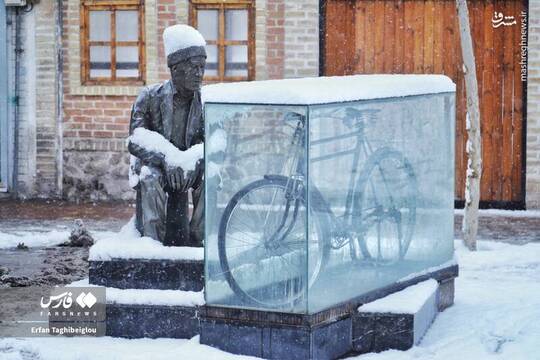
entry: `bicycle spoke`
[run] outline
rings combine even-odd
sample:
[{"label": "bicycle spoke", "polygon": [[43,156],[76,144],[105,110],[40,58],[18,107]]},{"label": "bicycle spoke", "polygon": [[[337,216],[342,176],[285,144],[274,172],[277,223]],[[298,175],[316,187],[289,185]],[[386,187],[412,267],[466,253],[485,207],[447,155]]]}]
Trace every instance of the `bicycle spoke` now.
[{"label": "bicycle spoke", "polygon": [[[263,221],[262,217],[259,212],[258,209],[253,209],[253,212],[257,214],[256,215],[259,220],[258,224],[261,224]],[[251,200],[251,193],[248,193],[247,196],[249,203],[253,205],[253,202]]]},{"label": "bicycle spoke", "polygon": [[[259,239],[251,234],[255,234],[252,232],[251,233],[243,231],[239,229],[239,230],[235,232],[239,232],[248,236],[248,238],[257,239]],[[237,228],[236,226],[235,228]]]},{"label": "bicycle spoke", "polygon": [[381,149],[373,151],[364,146],[369,155],[367,168],[360,179],[362,187],[358,190],[363,194],[359,197],[360,201],[356,206],[360,215],[357,244],[353,244],[351,254],[357,247],[365,258],[374,260],[380,264],[390,264],[403,259],[408,247],[408,243],[411,239],[416,211],[414,194],[416,185],[414,175],[410,166],[401,154],[395,150]]},{"label": "bicycle spoke", "polygon": [[377,259],[380,260],[381,258],[381,240],[380,236],[381,226],[380,221],[378,221],[376,226],[377,228],[377,246],[378,254]]},{"label": "bicycle spoke", "polygon": [[242,238],[237,237],[230,235],[229,237],[232,239],[234,239],[245,244],[254,246],[258,246],[259,245],[255,243],[251,243],[246,241]]},{"label": "bicycle spoke", "polygon": [[[226,222],[225,233],[220,232],[219,249],[220,257],[225,258],[227,271],[221,272],[234,292],[258,306],[262,305],[280,309],[291,307],[302,297],[308,284],[313,282],[321,267],[320,262],[323,253],[320,246],[319,228],[310,229],[311,238],[307,238],[305,226],[307,213],[303,197],[295,200],[286,200],[287,184],[291,179],[284,178],[258,180],[251,189],[246,189],[241,197],[237,197],[233,207],[223,216]],[[311,264],[308,272],[303,272],[307,263]],[[289,212],[286,212],[288,201],[290,205]],[[311,249],[308,256],[307,248]]]}]

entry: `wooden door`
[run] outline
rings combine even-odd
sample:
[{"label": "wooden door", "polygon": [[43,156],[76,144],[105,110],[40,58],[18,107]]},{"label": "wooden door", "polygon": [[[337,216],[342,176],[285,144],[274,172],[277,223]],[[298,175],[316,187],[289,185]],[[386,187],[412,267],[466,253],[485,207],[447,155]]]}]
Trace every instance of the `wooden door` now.
[{"label": "wooden door", "polygon": [[[466,101],[455,0],[327,0],[323,5],[322,69],[324,75],[387,73],[423,73],[446,74],[457,84],[456,103],[456,200],[462,202],[464,198],[464,184],[467,161],[466,156]],[[526,77],[522,79],[522,45],[522,19],[526,20],[527,2],[523,0],[469,0],[470,21],[475,51],[481,110],[483,145],[483,174],[481,184],[481,206],[489,207],[523,208],[525,203],[524,161],[524,127],[526,99]],[[515,23],[509,18],[499,25],[500,14],[514,17]]]}]

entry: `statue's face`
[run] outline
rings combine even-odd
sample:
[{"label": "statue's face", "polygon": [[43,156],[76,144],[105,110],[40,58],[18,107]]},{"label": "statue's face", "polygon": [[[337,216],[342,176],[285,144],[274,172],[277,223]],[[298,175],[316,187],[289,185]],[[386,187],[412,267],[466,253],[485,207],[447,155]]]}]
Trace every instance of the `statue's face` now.
[{"label": "statue's face", "polygon": [[204,56],[193,56],[182,62],[177,63],[171,66],[170,69],[172,81],[177,91],[181,92],[186,91],[195,91],[200,90],[204,74],[206,59]]}]

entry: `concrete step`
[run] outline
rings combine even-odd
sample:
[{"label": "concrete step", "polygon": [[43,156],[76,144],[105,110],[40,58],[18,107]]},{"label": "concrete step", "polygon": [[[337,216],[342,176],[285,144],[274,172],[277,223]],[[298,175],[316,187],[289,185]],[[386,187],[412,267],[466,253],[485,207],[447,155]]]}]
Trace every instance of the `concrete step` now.
[{"label": "concrete step", "polygon": [[167,289],[189,291],[201,291],[204,286],[204,264],[203,260],[179,260],[157,259],[113,259],[105,261],[99,261],[93,260],[89,261],[89,284],[122,289]]},{"label": "concrete step", "polygon": [[391,349],[406,350],[419,343],[434,320],[439,310],[444,310],[444,294],[446,289],[439,289],[439,284],[436,280],[430,279],[389,295],[385,297],[363,305],[352,315],[352,339],[353,351],[357,353],[379,352]]},{"label": "concrete step", "polygon": [[204,304],[204,296],[202,291],[196,292],[172,290],[160,290],[122,289],[106,288],[107,301],[106,308],[106,335],[115,337],[132,338],[181,338],[188,339],[200,333],[199,316],[199,307]]},{"label": "concrete step", "polygon": [[198,307],[153,305],[107,304],[106,311],[106,336],[129,338],[168,338],[189,339],[200,333],[199,328]]}]

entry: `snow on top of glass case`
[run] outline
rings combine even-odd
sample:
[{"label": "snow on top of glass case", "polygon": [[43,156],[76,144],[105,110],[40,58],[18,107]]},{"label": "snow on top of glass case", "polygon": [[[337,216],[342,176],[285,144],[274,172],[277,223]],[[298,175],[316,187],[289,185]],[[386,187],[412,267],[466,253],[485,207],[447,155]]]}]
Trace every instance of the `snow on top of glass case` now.
[{"label": "snow on top of glass case", "polygon": [[376,75],[362,75],[327,77],[321,77],[243,82],[214,84],[203,87],[202,92],[203,103],[274,104],[309,105],[395,97],[450,92],[455,92],[455,83],[449,77],[442,75],[418,75],[414,74],[400,75],[380,74]]}]

